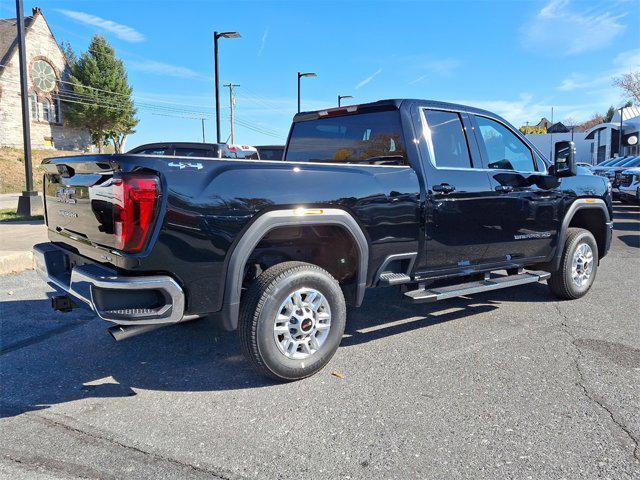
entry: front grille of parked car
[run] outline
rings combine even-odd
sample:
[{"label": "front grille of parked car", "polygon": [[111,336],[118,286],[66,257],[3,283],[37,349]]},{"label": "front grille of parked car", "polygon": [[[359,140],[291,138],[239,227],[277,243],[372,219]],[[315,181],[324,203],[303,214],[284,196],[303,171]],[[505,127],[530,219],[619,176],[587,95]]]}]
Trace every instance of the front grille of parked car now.
[{"label": "front grille of parked car", "polygon": [[633,181],[633,175],[627,174],[622,175],[622,173],[619,178],[618,182],[620,186],[627,187],[631,185]]}]

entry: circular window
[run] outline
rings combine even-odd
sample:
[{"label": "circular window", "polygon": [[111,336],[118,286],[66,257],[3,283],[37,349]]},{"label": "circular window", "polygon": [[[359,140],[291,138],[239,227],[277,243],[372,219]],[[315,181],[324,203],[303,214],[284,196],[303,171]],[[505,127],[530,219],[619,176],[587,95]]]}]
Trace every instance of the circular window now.
[{"label": "circular window", "polygon": [[53,91],[56,85],[56,76],[53,67],[47,62],[43,60],[38,60],[33,64],[32,73],[33,82],[36,88],[43,92],[49,92]]}]

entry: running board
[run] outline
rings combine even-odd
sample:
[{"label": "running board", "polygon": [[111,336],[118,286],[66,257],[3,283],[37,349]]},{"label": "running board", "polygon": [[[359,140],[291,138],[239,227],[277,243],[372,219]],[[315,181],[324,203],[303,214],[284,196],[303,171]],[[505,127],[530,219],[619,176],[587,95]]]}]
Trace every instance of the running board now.
[{"label": "running board", "polygon": [[385,286],[399,285],[411,282],[411,278],[409,275],[401,273],[385,272],[379,276],[379,281],[380,285]]},{"label": "running board", "polygon": [[484,280],[428,289],[426,288],[405,292],[404,295],[408,297],[411,302],[416,303],[434,302],[441,300],[483,292],[538,282],[545,280],[550,277],[550,273],[544,272],[538,273],[523,273],[491,278],[485,278]]}]

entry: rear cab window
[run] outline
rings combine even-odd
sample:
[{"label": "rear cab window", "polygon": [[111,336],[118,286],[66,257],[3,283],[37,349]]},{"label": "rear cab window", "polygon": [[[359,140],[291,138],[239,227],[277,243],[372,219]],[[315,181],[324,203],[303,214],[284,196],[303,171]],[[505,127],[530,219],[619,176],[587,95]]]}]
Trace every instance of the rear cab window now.
[{"label": "rear cab window", "polygon": [[184,147],[176,147],[174,150],[174,156],[200,157],[208,157],[215,156],[211,150],[207,149],[203,149]]},{"label": "rear cab window", "polygon": [[342,115],[295,122],[293,125],[285,157],[285,161],[304,162],[317,162],[343,164],[383,165],[397,166],[408,165],[407,154],[402,135],[400,111],[394,110]]},{"label": "rear cab window", "polygon": [[156,155],[160,156],[167,155],[168,153],[169,148],[166,146],[158,146],[160,147],[145,148],[147,149],[138,150],[134,150],[129,153],[144,155]]}]

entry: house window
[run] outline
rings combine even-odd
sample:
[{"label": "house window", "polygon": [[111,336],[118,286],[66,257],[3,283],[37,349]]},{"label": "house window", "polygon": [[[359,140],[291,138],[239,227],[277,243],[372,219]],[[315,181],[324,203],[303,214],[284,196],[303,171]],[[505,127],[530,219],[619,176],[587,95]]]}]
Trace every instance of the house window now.
[{"label": "house window", "polygon": [[51,99],[44,97],[37,103],[38,107],[37,108],[38,112],[42,115],[38,119],[46,122],[53,123],[59,123],[59,106],[57,101],[52,101]]},{"label": "house window", "polygon": [[46,60],[36,60],[33,65],[31,73],[34,85],[41,91],[46,93],[51,92],[56,88],[56,76],[54,68]]},{"label": "house window", "polygon": [[39,119],[39,111],[38,98],[36,92],[34,92],[36,91],[32,92],[30,96],[30,100],[31,114],[32,120],[38,121]]},{"label": "house window", "polygon": [[49,122],[53,122],[54,120],[54,115],[52,109],[52,105],[50,101],[50,100],[45,98],[44,100],[43,98],[42,104],[43,120]]}]

